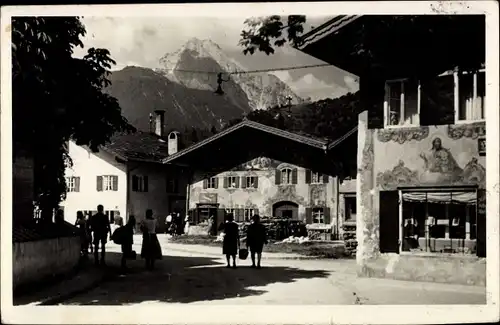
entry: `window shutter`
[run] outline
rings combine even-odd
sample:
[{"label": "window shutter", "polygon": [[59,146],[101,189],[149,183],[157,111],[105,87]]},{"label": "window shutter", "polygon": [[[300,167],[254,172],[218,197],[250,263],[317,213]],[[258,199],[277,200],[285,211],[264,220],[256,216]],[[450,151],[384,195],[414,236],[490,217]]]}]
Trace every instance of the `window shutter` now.
[{"label": "window shutter", "polygon": [[312,174],[311,170],[307,169],[306,170],[305,183],[308,184],[312,183],[311,182]]},{"label": "window shutter", "polygon": [[207,189],[208,187],[208,179],[204,179],[203,182],[203,189]]},{"label": "window shutter", "polygon": [[144,192],[148,192],[148,176],[144,176],[143,179],[144,185],[143,183],[144,187]]},{"label": "window shutter", "polygon": [[75,177],[75,187],[74,191],[77,192],[81,191],[80,190],[80,177]]},{"label": "window shutter", "polygon": [[397,190],[393,191],[380,191],[380,198],[379,206],[380,224],[379,232],[380,240],[380,253],[399,253],[399,229],[400,225],[399,220],[399,194]]},{"label": "window shutter", "polygon": [[246,188],[247,186],[246,187],[247,183],[247,178],[246,176],[242,176],[241,179],[241,188]]},{"label": "window shutter", "polygon": [[329,175],[323,174],[323,183],[328,183],[329,181]]},{"label": "window shutter", "polygon": [[486,233],[486,190],[481,189],[477,191],[477,209],[476,230],[477,252],[478,257],[486,257],[486,244],[487,240]]},{"label": "window shutter", "polygon": [[243,221],[245,219],[244,217],[245,209],[243,208],[237,209],[237,212],[236,212],[238,216],[237,220],[239,221]]},{"label": "window shutter", "polygon": [[254,188],[258,188],[258,178],[259,177],[255,176],[254,181]]},{"label": "window shutter", "polygon": [[219,188],[218,187],[219,179],[218,177],[214,177],[215,183],[215,189]]},{"label": "window shutter", "polygon": [[223,186],[224,188],[228,188],[228,177],[224,177],[223,182],[224,183]]},{"label": "window shutter", "polygon": [[297,184],[298,179],[298,175],[297,168],[293,168],[295,169],[292,169],[292,184]]},{"label": "window shutter", "polygon": [[277,169],[275,171],[275,184],[277,185],[281,184],[281,171]]},{"label": "window shutter", "polygon": [[324,223],[328,225],[330,224],[331,217],[330,216],[330,208],[326,207],[323,209],[324,219]]},{"label": "window shutter", "polygon": [[306,224],[311,224],[312,222],[312,209],[310,208],[306,208]]},{"label": "window shutter", "polygon": [[236,186],[234,187],[239,188],[240,180],[240,178],[239,177],[235,177],[235,184]]},{"label": "window shutter", "polygon": [[118,176],[112,176],[113,186],[113,191],[118,191]]},{"label": "window shutter", "polygon": [[138,177],[135,175],[133,175],[132,178],[132,191],[138,191]]},{"label": "window shutter", "polygon": [[97,192],[98,191],[103,191],[103,176],[97,176],[96,185]]}]

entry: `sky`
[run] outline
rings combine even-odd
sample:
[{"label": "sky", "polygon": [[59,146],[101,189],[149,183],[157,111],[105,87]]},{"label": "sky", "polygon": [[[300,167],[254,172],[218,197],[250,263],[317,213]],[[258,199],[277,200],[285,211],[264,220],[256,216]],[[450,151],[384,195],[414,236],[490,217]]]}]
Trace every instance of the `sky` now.
[{"label": "sky", "polygon": [[[263,53],[257,53],[253,55],[243,55],[242,49],[238,44],[241,32],[245,27],[243,18],[227,18],[219,19],[211,17],[111,17],[87,17],[82,19],[87,31],[83,41],[85,49],[75,49],[75,56],[82,56],[89,47],[106,48],[111,51],[111,57],[118,63],[112,70],[119,70],[129,65],[145,67],[154,69],[159,67],[159,59],[166,53],[174,52],[191,38],[210,39],[219,45],[225,53],[238,61],[248,69],[269,69],[325,63],[288,46],[277,49],[275,54],[267,56]],[[357,77],[333,66],[316,68],[272,72],[289,85],[299,96],[310,97],[314,100],[338,97],[348,92],[358,91]],[[324,16],[307,17],[305,32],[331,18]]]}]

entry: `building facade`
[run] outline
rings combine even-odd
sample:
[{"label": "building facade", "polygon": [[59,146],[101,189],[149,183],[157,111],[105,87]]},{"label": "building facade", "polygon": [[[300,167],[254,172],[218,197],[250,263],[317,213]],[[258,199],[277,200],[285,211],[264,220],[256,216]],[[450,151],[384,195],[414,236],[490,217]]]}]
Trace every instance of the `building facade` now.
[{"label": "building facade", "polygon": [[[111,142],[95,153],[84,147],[76,145],[73,141],[69,143],[69,153],[74,164],[66,169],[67,197],[61,204],[64,210],[66,221],[75,223],[77,211],[81,211],[86,215],[96,214],[99,203],[104,206],[105,213],[113,223],[115,217],[120,216],[126,221],[132,214],[138,222],[144,218],[146,209],[152,209],[159,222],[159,231],[163,230],[164,222],[167,215],[174,212],[182,215],[186,215],[186,195],[187,177],[183,169],[175,166],[162,164],[162,159],[177,151],[179,136],[178,132],[172,132],[164,140],[161,127],[154,127],[155,132],[138,132],[130,134],[122,134],[114,136]],[[162,125],[161,112],[157,114],[156,124]]]},{"label": "building facade", "polygon": [[255,214],[268,217],[288,218],[294,220],[299,220],[311,225],[336,227],[336,178],[304,168],[265,157],[259,157],[230,170],[199,181],[191,185],[190,192],[189,208],[194,211],[194,220],[203,220],[217,213],[217,209],[224,210],[225,213],[232,213],[237,221],[243,221],[248,220]]},{"label": "building facade", "polygon": [[[362,103],[367,110],[360,114],[358,128],[356,203],[357,260],[360,275],[485,285],[486,226],[485,111],[485,80],[484,57],[481,62],[481,55],[484,51],[484,25],[481,37],[481,17],[461,17],[464,21],[456,23],[456,28],[436,31],[436,35],[453,39],[477,31],[473,39],[480,45],[483,36],[483,44],[472,57],[459,57],[460,52],[451,52],[447,61],[434,64],[432,73],[419,77],[418,68],[425,69],[428,62],[423,60],[425,50],[419,58],[402,48],[391,48],[390,56],[395,50],[399,55],[397,61],[382,56],[366,68],[363,57],[349,55],[351,47],[359,42],[354,36],[356,28],[379,25],[380,19],[393,19],[392,24],[405,23],[403,18],[394,19],[390,17],[340,16],[305,35],[301,50],[331,63],[359,76]],[[445,67],[448,61],[462,62],[451,69]],[[444,24],[455,24],[452,20],[435,17]]]}]

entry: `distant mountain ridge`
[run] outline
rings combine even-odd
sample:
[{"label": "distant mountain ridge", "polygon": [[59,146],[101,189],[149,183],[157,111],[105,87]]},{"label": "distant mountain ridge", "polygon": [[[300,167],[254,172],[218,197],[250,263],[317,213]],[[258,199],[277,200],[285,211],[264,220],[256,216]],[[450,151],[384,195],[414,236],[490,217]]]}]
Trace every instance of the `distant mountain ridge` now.
[{"label": "distant mountain ridge", "polygon": [[289,103],[286,98],[290,95],[293,104],[303,103],[304,99],[296,95],[288,85],[276,76],[267,73],[249,74],[223,74],[224,81],[222,87],[224,92],[222,96],[214,93],[217,87],[217,73],[222,72],[240,72],[248,71],[235,60],[225,54],[217,44],[209,40],[200,40],[193,37],[177,51],[165,54],[159,61],[161,68],[153,70],[141,67],[128,67],[112,73],[110,77],[112,84],[105,90],[111,95],[117,98],[122,108],[122,113],[132,125],[143,131],[149,131],[149,114],[158,109],[165,109],[165,123],[167,129],[203,128],[220,127],[232,119],[239,118],[255,109],[263,109]]}]

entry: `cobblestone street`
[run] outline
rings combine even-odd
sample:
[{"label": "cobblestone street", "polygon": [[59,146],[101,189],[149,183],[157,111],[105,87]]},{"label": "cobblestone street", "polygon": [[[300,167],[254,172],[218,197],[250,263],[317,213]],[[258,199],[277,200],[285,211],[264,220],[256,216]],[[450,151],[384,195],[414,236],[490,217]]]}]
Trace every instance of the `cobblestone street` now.
[{"label": "cobblestone street", "polygon": [[[164,259],[158,262],[157,269],[153,271],[145,271],[143,262],[139,259],[130,263],[131,269],[128,274],[118,276],[94,289],[76,296],[63,302],[64,305],[125,305],[179,303],[208,304],[321,304],[325,305],[386,304],[484,304],[486,300],[485,288],[483,287],[414,282],[367,278],[358,278],[355,273],[355,260],[294,260],[266,259],[261,270],[249,269],[249,261],[239,261],[241,265],[238,269],[227,269],[218,248],[207,248],[205,252],[198,253],[182,251],[175,245],[162,240]],[[111,254],[117,254],[119,248],[111,244],[109,250]],[[140,251],[140,246],[136,245],[135,250]]]}]

